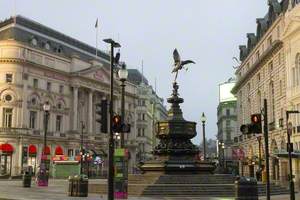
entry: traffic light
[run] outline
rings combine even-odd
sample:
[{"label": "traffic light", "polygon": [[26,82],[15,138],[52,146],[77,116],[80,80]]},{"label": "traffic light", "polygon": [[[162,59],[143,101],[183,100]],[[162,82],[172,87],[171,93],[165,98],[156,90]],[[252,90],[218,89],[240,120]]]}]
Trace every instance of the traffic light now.
[{"label": "traffic light", "polygon": [[120,115],[115,115],[114,117],[113,115],[112,122],[112,128],[113,132],[117,133],[116,132],[120,133],[122,132],[122,128],[121,117]]},{"label": "traffic light", "polygon": [[254,114],[252,115],[251,116],[251,124],[245,124],[241,125],[240,130],[242,133],[243,134],[253,134],[262,133],[262,127],[261,122],[262,124],[261,115],[262,114]]},{"label": "traffic light", "polygon": [[101,132],[103,133],[107,133],[108,132],[107,119],[107,109],[108,103],[107,105],[107,100],[101,100],[101,103],[97,103],[96,106],[96,114],[99,115],[99,118],[96,118],[96,122],[100,123],[101,128]]},{"label": "traffic light", "polygon": [[262,133],[262,128],[261,121],[262,123],[261,118],[261,114],[254,114],[252,115],[251,116],[251,127],[250,132],[255,133]]}]

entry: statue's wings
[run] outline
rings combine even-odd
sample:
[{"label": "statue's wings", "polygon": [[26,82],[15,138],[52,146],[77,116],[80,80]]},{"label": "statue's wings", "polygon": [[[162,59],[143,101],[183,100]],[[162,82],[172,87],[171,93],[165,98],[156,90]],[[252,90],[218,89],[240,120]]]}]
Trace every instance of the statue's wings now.
[{"label": "statue's wings", "polygon": [[184,60],[186,61],[182,61],[181,64],[182,65],[191,64],[191,63],[195,64],[195,62],[191,60]]},{"label": "statue's wings", "polygon": [[174,60],[175,63],[179,63],[180,61],[180,56],[176,48],[173,52],[173,56]]}]

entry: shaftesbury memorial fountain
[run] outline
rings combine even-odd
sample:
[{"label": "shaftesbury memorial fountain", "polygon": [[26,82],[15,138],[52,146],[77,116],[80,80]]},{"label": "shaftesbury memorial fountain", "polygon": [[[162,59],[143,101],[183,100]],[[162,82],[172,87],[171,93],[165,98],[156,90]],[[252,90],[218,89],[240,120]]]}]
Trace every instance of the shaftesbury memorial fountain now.
[{"label": "shaftesbury memorial fountain", "polygon": [[206,161],[202,161],[198,159],[199,149],[190,140],[197,135],[196,130],[196,122],[187,121],[183,118],[183,114],[179,104],[184,103],[184,99],[180,97],[178,92],[179,86],[177,83],[178,72],[183,69],[187,69],[186,64],[195,63],[190,60],[181,61],[178,51],[175,49],[173,53],[174,61],[174,68],[172,73],[175,73],[175,79],[173,83],[173,91],[171,97],[166,100],[171,104],[171,106],[168,112],[168,118],[164,121],[160,121],[156,123],[156,136],[159,140],[159,144],[153,150],[154,159],[146,162],[141,165],[141,169],[146,173],[157,172],[163,174],[178,174],[182,173],[187,174],[208,173],[212,173],[215,169],[214,163]]}]

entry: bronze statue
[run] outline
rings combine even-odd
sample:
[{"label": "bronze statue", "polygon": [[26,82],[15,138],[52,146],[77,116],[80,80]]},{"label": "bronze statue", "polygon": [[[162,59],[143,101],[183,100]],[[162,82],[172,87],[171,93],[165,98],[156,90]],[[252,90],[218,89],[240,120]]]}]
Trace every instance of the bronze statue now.
[{"label": "bronze statue", "polygon": [[[176,73],[174,82],[176,82],[178,74],[179,71],[183,69],[185,65],[193,63],[194,65],[195,63],[195,62],[191,60],[187,60],[181,61],[180,55],[179,54],[176,48],[175,49],[173,52],[174,64],[174,68],[172,72],[172,73]],[[186,70],[188,70],[187,66],[185,69]]]}]

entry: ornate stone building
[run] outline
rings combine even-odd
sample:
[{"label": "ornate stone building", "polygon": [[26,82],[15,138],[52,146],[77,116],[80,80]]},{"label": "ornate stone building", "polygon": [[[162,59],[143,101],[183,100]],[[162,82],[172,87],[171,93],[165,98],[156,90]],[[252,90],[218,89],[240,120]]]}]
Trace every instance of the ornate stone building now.
[{"label": "ornate stone building", "polygon": [[[265,17],[256,19],[257,29],[256,34],[252,33],[247,34],[248,41],[246,46],[240,46],[240,56],[241,64],[236,71],[237,81],[233,91],[237,98],[238,128],[243,124],[250,123],[250,118],[251,114],[260,113],[263,106],[263,100],[267,98],[268,107],[270,162],[270,175],[272,181],[277,181],[281,183],[286,183],[288,179],[288,164],[286,148],[287,135],[286,130],[286,126],[285,111],[291,107],[295,109],[300,109],[298,100],[299,92],[297,88],[300,72],[297,68],[299,64],[300,43],[298,42],[300,37],[300,6],[296,0],[283,0],[279,2],[275,0],[269,1],[269,11]],[[241,135],[234,140],[238,141],[238,148],[245,154],[244,158],[240,160],[240,174],[255,176],[255,173],[258,168],[259,150],[259,144],[258,140],[260,135]],[[300,150],[298,132],[297,126],[300,118],[295,116],[298,119],[293,119],[295,126],[292,140],[294,144],[295,153]],[[300,177],[300,163],[298,158],[294,158],[293,162],[295,178],[295,182],[299,185]],[[264,140],[262,137],[261,144],[261,155],[264,160]]]},{"label": "ornate stone building", "polygon": [[133,83],[137,86],[137,93],[136,116],[137,116],[136,123],[136,138],[135,142],[137,146],[137,152],[136,161],[144,161],[150,159],[152,156],[152,150],[155,146],[157,140],[155,136],[155,123],[160,120],[167,119],[167,112],[163,99],[159,97],[153,89],[148,83],[148,81],[138,70],[134,69],[129,69],[129,81]]},{"label": "ornate stone building", "polygon": [[[43,145],[44,127],[44,117],[43,104],[48,101],[51,106],[47,137],[47,146],[46,151],[52,156],[63,156],[70,160],[79,155],[81,133],[83,133],[83,138],[84,147],[94,151],[105,159],[107,151],[107,134],[100,133],[100,126],[96,121],[95,104],[104,98],[108,99],[110,83],[109,56],[98,49],[96,57],[96,49],[86,44],[45,26],[23,17],[18,16],[0,22],[0,146],[0,175],[17,175],[21,173],[23,167],[32,165],[35,171],[39,163]],[[125,103],[126,121],[134,125],[136,117],[137,86],[127,81]],[[115,105],[114,110],[120,113],[120,83],[115,76]],[[135,165],[136,149],[135,145],[130,146],[131,158],[129,165],[130,172]],[[132,128],[129,134],[125,138],[128,145],[135,141],[136,129]]]}]

